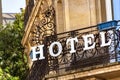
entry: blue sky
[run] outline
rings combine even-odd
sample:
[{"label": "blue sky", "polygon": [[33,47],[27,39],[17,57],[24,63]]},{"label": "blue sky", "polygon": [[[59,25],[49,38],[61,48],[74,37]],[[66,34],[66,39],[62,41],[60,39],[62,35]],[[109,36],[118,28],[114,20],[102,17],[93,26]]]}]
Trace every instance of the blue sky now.
[{"label": "blue sky", "polygon": [[113,6],[114,15],[114,20],[120,20],[120,0],[114,0],[113,3],[114,8]]},{"label": "blue sky", "polygon": [[2,0],[2,7],[3,13],[19,13],[20,12],[20,8],[24,8],[25,6],[25,1],[27,0]]}]

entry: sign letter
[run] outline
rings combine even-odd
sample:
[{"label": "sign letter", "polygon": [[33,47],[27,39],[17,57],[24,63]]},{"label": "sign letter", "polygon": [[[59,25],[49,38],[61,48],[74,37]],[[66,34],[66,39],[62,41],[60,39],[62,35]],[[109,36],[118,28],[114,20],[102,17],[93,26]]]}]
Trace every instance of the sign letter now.
[{"label": "sign letter", "polygon": [[[44,45],[39,45],[41,46],[33,47],[32,46],[33,57],[32,61],[36,61],[37,60],[36,55],[39,54],[40,55],[39,60],[44,59],[46,58],[43,56],[43,49]],[[37,50],[38,47],[39,50]]]},{"label": "sign letter", "polygon": [[107,46],[111,44],[111,39],[109,39],[109,40],[106,44],[105,39],[105,32],[100,32],[101,38],[101,43],[102,41],[101,46],[102,47]]},{"label": "sign letter", "polygon": [[[54,42],[50,45],[49,49],[50,55],[54,57],[55,57],[59,56],[62,51],[62,45],[58,42]],[[55,55],[53,49],[53,48],[56,44],[58,46],[57,50],[58,48],[58,51]]]},{"label": "sign letter", "polygon": [[70,53],[75,53],[76,52],[74,44],[74,42],[78,42],[78,40],[76,36],[75,38],[67,39],[66,45],[67,44],[70,42],[71,44],[71,49]]},{"label": "sign letter", "polygon": [[91,49],[95,47],[95,41],[94,43],[91,41],[94,41],[94,35],[92,34],[88,34],[90,35],[84,35],[82,36],[84,40],[85,45],[84,50],[86,50]]}]

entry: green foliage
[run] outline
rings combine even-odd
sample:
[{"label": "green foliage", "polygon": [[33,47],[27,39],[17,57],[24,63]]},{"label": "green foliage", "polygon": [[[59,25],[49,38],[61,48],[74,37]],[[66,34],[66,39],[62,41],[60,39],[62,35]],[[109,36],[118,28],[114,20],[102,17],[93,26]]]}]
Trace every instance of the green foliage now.
[{"label": "green foliage", "polygon": [[24,50],[21,44],[21,40],[23,35],[23,19],[24,11],[23,13],[17,14],[16,15],[16,19],[13,24],[8,24],[5,26],[0,26],[0,80],[23,80],[25,79],[28,68],[25,53],[24,55],[23,50]]}]

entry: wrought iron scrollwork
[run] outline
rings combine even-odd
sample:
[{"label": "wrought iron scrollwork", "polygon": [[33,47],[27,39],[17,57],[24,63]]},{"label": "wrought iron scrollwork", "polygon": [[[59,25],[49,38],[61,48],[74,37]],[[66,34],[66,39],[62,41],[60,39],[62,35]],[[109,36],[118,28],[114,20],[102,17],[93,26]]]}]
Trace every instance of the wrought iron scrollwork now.
[{"label": "wrought iron scrollwork", "polygon": [[34,22],[34,26],[32,31],[31,32],[30,41],[32,42],[29,42],[33,45],[32,46],[36,45],[43,44],[44,39],[47,35],[48,36],[56,34],[56,30],[55,19],[55,11],[52,5],[51,6],[47,6],[46,9],[38,13],[41,13],[39,14],[39,18]]}]

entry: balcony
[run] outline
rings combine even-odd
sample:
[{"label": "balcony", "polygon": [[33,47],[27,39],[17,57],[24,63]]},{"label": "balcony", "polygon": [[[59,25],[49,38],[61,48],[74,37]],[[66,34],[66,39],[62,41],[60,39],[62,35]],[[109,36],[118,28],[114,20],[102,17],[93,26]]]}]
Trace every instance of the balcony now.
[{"label": "balcony", "polygon": [[[54,71],[62,73],[62,72],[72,70],[88,67],[97,65],[110,63],[114,62],[118,62],[119,58],[120,60],[119,54],[120,54],[118,49],[119,47],[119,34],[120,32],[115,30],[114,28],[113,28],[109,30],[104,30],[104,31],[106,35],[106,40],[111,39],[112,41],[110,46],[100,47],[101,41],[99,32],[97,28],[97,26],[91,26],[91,27],[80,29],[63,33],[47,37],[45,43],[46,41],[46,45],[48,49],[50,45],[47,44],[50,44],[55,41],[57,41],[61,43],[63,47],[63,50],[60,56],[56,57],[52,57],[48,55],[49,68],[50,71]],[[96,44],[94,49],[87,50],[83,50],[84,45],[84,41],[82,37],[82,35],[86,35],[89,34],[94,34],[95,39],[94,39],[93,43],[94,41]],[[66,45],[66,40],[69,38],[73,38],[76,37],[78,38],[78,43],[76,43],[74,44],[76,51],[76,53],[70,54],[70,45]],[[54,48],[54,51],[57,52],[57,50],[58,49]],[[50,52],[45,52],[48,53]]]},{"label": "balcony", "polygon": [[[101,40],[100,33],[99,35],[100,30],[98,30],[98,25],[94,26],[92,26],[85,28],[75,30],[62,33],[49,36],[46,37],[43,42],[44,42],[45,46],[44,50],[45,54],[44,55],[46,58],[43,60],[39,60],[34,62],[31,68],[30,73],[27,78],[27,80],[31,79],[32,77],[32,80],[39,79],[41,79],[40,80],[46,76],[47,79],[52,78],[53,78],[64,75],[71,74],[73,71],[74,73],[78,71],[82,72],[95,69],[97,68],[104,67],[116,64],[116,63],[119,64],[120,58],[120,41],[119,43],[120,37],[120,31],[115,29],[117,28],[116,27],[112,27],[109,29],[102,30],[105,34],[106,39],[106,43],[110,38],[112,40],[110,45],[108,46],[101,47],[100,44],[101,44]],[[51,57],[49,54],[49,53],[48,49],[51,43],[55,42],[56,41],[57,41],[61,43],[63,48],[62,53],[57,57]],[[93,34],[94,36],[94,40],[92,41],[96,43],[95,48],[88,50],[83,50],[84,46],[84,41],[82,36],[84,35],[88,35],[89,34]],[[74,44],[76,51],[76,52],[71,54],[70,51],[70,44],[66,45],[66,40],[69,38],[74,38],[77,37],[79,41],[78,42]],[[57,48],[56,45],[53,49],[54,53],[57,53]],[[118,24],[117,25],[118,27]]]}]

